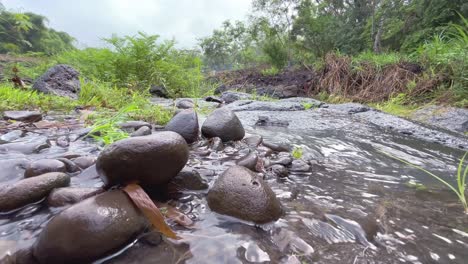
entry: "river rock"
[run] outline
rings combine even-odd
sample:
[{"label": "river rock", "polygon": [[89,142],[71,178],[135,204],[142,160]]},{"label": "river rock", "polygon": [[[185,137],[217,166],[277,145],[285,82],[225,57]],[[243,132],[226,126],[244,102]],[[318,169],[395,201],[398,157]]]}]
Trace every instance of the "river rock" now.
[{"label": "river rock", "polygon": [[188,109],[180,112],[172,118],[165,128],[168,131],[172,131],[177,133],[181,135],[185,139],[188,144],[190,144],[198,140],[199,130],[199,126],[197,113],[192,109]]},{"label": "river rock", "polygon": [[300,160],[293,160],[291,166],[291,171],[298,172],[306,172],[310,171],[310,165],[305,162],[306,161]]},{"label": "river rock", "polygon": [[228,104],[239,100],[248,100],[252,98],[252,95],[248,94],[249,93],[235,92],[227,91],[222,93],[221,98],[224,102]]},{"label": "river rock", "polygon": [[221,139],[222,138],[216,137],[210,139],[210,149],[214,151],[222,151],[224,149],[224,145]]},{"label": "river rock", "polygon": [[177,190],[203,190],[208,188],[208,184],[200,175],[196,170],[189,168],[185,168],[177,174],[177,176],[170,181],[170,184],[174,185]]},{"label": "river rock", "polygon": [[69,65],[60,64],[51,68],[43,75],[36,80],[32,87],[32,89],[43,93],[52,94],[60,96],[66,96],[75,99],[77,99],[81,89],[79,77],[79,72],[77,71]]},{"label": "river rock", "polygon": [[0,144],[7,142],[11,142],[18,139],[23,136],[24,132],[21,130],[14,130],[0,136]]},{"label": "river rock", "polygon": [[148,225],[146,220],[123,191],[117,190],[113,190],[87,199],[72,206],[61,212],[50,220],[39,235],[36,242],[33,247],[33,256],[41,263],[53,264],[66,263],[73,264],[90,263],[111,253],[116,252],[139,235]]},{"label": "river rock", "polygon": [[290,165],[292,163],[293,159],[290,153],[288,152],[280,152],[275,159],[270,160],[270,163],[273,164],[278,164],[286,166]]},{"label": "river rock", "polygon": [[57,207],[74,204],[92,196],[96,195],[102,192],[104,190],[100,188],[83,188],[67,187],[62,188],[57,188],[52,191],[49,195],[47,199],[47,204],[52,207]]},{"label": "river rock", "polygon": [[70,177],[66,174],[58,172],[53,172],[38,176],[21,180],[13,184],[0,186],[0,212],[7,212],[24,206],[28,204],[36,202],[47,196],[54,188],[64,187],[69,185],[70,181]]},{"label": "river rock", "polygon": [[85,169],[95,164],[96,162],[96,157],[92,156],[84,156],[80,157],[74,158],[72,160],[76,165],[82,169]]},{"label": "river rock", "polygon": [[39,138],[29,141],[17,141],[0,145],[0,152],[12,153],[16,152],[24,154],[29,154],[38,153],[42,150],[48,148],[50,148],[51,145],[49,140],[45,137],[39,137]]},{"label": "river rock", "polygon": [[288,176],[288,169],[284,166],[279,164],[275,164],[270,167],[267,168],[267,173],[274,176],[283,178]]},{"label": "river rock", "polygon": [[269,141],[263,140],[262,144],[266,147],[270,148],[272,150],[278,152],[288,152],[291,150],[291,146],[289,144],[285,143],[274,143]]},{"label": "river rock", "polygon": [[256,171],[256,168],[258,160],[258,155],[253,151],[252,151],[246,155],[238,160],[236,163],[237,165],[242,166],[249,169],[253,171]]},{"label": "river rock", "polygon": [[43,159],[32,162],[28,165],[24,174],[25,178],[27,178],[32,177],[44,174],[50,172],[65,172],[67,171],[66,167],[64,163],[58,160],[52,159]]},{"label": "river rock", "polygon": [[195,107],[195,103],[190,99],[178,99],[176,103],[176,107],[180,109],[188,109],[193,108]]},{"label": "river rock", "polygon": [[250,136],[246,136],[243,140],[249,147],[254,148],[258,147],[262,142],[263,140],[262,136],[258,135],[248,135]]},{"label": "river rock", "polygon": [[184,138],[175,132],[165,131],[146,136],[123,139],[112,144],[105,148],[100,154],[97,160],[96,167],[101,178],[108,187],[119,184],[123,184],[135,181],[140,182],[142,186],[149,185],[160,185],[168,182],[180,172],[188,160],[189,150]]},{"label": "river rock", "polygon": [[148,122],[140,121],[128,121],[124,122],[119,125],[121,129],[129,132],[138,130],[139,129],[142,127],[146,127],[145,126],[151,129],[153,127]]},{"label": "river rock", "polygon": [[147,127],[148,126],[144,126],[142,127],[141,127],[134,132],[129,136],[134,137],[136,137],[150,135],[152,132],[151,128]]},{"label": "river rock", "polygon": [[213,111],[208,117],[205,121],[202,126],[202,134],[207,138],[219,137],[224,142],[231,141],[240,140],[244,137],[245,133],[244,129],[241,122],[235,114],[231,111],[225,108],[220,108]]},{"label": "river rock", "polygon": [[213,96],[208,96],[203,99],[207,102],[213,102],[221,104],[225,102],[219,97]]},{"label": "river rock", "polygon": [[36,122],[42,120],[42,115],[40,112],[36,111],[5,111],[3,115],[4,119],[7,120],[12,120],[26,122],[31,122],[29,123]]},{"label": "river rock", "polygon": [[250,170],[240,166],[232,166],[219,176],[210,190],[208,194],[207,199],[210,208],[215,212],[239,218],[247,221],[251,221],[259,224],[266,223],[277,220],[282,215],[282,209],[280,203],[271,189],[263,180]]},{"label": "river rock", "polygon": [[64,158],[57,158],[57,160],[61,162],[65,165],[66,171],[66,172],[71,173],[73,173],[81,171],[81,168],[77,166],[74,162],[68,159]]},{"label": "river rock", "polygon": [[158,97],[165,98],[169,98],[169,94],[167,90],[164,86],[154,85],[152,85],[149,91],[152,95],[154,95]]}]

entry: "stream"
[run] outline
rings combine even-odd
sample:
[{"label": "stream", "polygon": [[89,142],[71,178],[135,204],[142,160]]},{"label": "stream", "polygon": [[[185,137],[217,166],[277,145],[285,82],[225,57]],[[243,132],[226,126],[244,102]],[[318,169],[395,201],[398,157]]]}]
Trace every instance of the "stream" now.
[{"label": "stream", "polygon": [[[393,117],[384,125],[378,124],[384,119],[367,111],[351,114],[345,109],[331,107],[292,111],[271,111],[262,109],[234,109],[249,135],[261,135],[264,141],[288,144],[302,150],[302,159],[308,162],[312,168],[307,172],[290,172],[287,178],[272,177],[265,173],[265,179],[278,197],[285,211],[284,215],[275,223],[259,226],[210,211],[206,199],[206,191],[187,191],[171,204],[196,222],[191,229],[172,224],[181,240],[154,241],[145,234],[120,251],[94,263],[353,263],[466,263],[468,256],[468,218],[454,193],[423,172],[408,166],[380,152],[383,151],[416,164],[454,183],[459,160],[463,155],[468,142],[467,137]],[[79,138],[82,127],[77,114],[65,115],[56,113],[47,115],[48,122],[59,122],[61,126],[40,128],[28,127],[9,128],[1,134],[10,133],[11,138],[0,145],[0,181],[4,183],[13,182],[23,177],[25,165],[30,161],[45,158],[98,156],[100,148],[93,140]],[[42,201],[12,213],[0,215],[0,259],[9,252],[32,245],[46,222],[65,207],[51,208]],[[205,140],[192,144],[188,165],[196,170],[212,185],[218,176],[248,152],[249,147],[240,142],[226,144],[223,151],[205,153],[208,148]],[[74,187],[102,187],[102,181],[89,170],[74,174],[70,184]],[[288,122],[288,126],[256,126],[256,121],[263,116]],[[2,146],[16,143],[17,151],[4,151]],[[65,137],[69,142],[69,147],[58,146],[58,139]],[[442,143],[429,140],[419,136],[429,131],[428,138],[440,138]],[[403,133],[391,122],[396,122],[408,132]],[[419,184],[425,186],[425,191],[413,188]],[[206,117],[199,115],[200,125]]]}]

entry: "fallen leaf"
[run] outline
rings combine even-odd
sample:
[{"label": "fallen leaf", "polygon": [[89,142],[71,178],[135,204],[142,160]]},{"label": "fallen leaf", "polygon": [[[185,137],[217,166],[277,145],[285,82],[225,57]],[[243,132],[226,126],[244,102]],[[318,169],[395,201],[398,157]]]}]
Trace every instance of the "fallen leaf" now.
[{"label": "fallen leaf", "polygon": [[151,223],[156,229],[169,238],[178,239],[177,235],[174,232],[167,224],[164,219],[164,217],[158,208],[151,199],[141,187],[140,185],[133,183],[126,185],[123,189],[131,199],[134,203]]},{"label": "fallen leaf", "polygon": [[167,218],[173,221],[182,226],[189,228],[193,225],[193,222],[188,216],[181,212],[176,208],[170,205],[162,203],[157,203],[157,207],[162,208],[166,208],[166,212],[165,214]]}]

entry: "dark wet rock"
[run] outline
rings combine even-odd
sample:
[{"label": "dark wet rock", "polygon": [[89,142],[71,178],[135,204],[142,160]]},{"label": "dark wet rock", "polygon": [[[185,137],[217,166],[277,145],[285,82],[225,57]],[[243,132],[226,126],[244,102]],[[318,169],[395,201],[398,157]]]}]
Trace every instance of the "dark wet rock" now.
[{"label": "dark wet rock", "polygon": [[262,142],[263,140],[262,136],[258,135],[248,135],[250,136],[246,136],[243,140],[249,147],[255,148],[259,146]]},{"label": "dark wet rock", "polygon": [[289,126],[289,122],[286,120],[280,120],[271,118],[267,116],[259,116],[257,122],[254,124],[257,126],[272,126],[287,127]]},{"label": "dark wet rock", "polygon": [[33,247],[33,256],[41,263],[53,264],[66,263],[74,264],[85,263],[89,263],[116,251],[120,249],[139,235],[148,225],[148,223],[124,192],[119,190],[114,190],[89,198],[70,207],[58,214],[50,220],[39,235],[36,242]]},{"label": "dark wet rock", "polygon": [[221,94],[229,89],[226,85],[223,84],[219,86],[215,89],[214,94],[218,94],[217,95]]},{"label": "dark wet rock", "polygon": [[294,160],[293,162],[292,160],[291,169],[289,170],[296,172],[306,172],[310,171],[310,165],[305,162],[306,161],[300,160]]},{"label": "dark wet rock", "polygon": [[271,159],[270,162],[272,164],[278,164],[286,166],[290,165],[292,163],[293,159],[290,153],[286,152],[280,152],[275,159]]},{"label": "dark wet rock", "polygon": [[127,121],[125,122],[124,122],[119,125],[122,130],[129,131],[135,131],[141,128],[142,127],[147,127],[151,129],[153,127],[148,122],[140,121]]},{"label": "dark wet rock", "polygon": [[163,241],[162,234],[156,230],[151,230],[151,231],[147,233],[140,237],[140,240],[145,243],[152,246],[156,246],[162,243]]},{"label": "dark wet rock", "polygon": [[24,174],[24,171],[26,167],[29,163],[30,161],[26,159],[22,158],[15,158],[11,159],[1,159],[0,162],[0,182],[3,182],[11,180],[23,178]]},{"label": "dark wet rock", "polygon": [[36,122],[42,120],[42,115],[40,112],[36,111],[5,111],[3,114],[4,119],[7,120],[12,120],[26,122],[31,122],[29,123]]},{"label": "dark wet rock", "polygon": [[18,250],[11,255],[4,256],[6,257],[2,259],[0,259],[0,263],[5,264],[39,264],[37,261],[33,256],[32,250],[31,246],[26,248],[22,248]]},{"label": "dark wet rock", "polygon": [[253,171],[256,171],[256,168],[258,160],[258,156],[256,152],[252,151],[250,153],[245,156],[241,158],[237,161],[236,162],[237,165],[245,167]]},{"label": "dark wet rock", "polygon": [[24,174],[25,177],[27,178],[36,176],[50,172],[67,172],[66,167],[64,163],[58,160],[54,159],[43,159],[32,162],[28,165]]},{"label": "dark wet rock", "polygon": [[174,185],[178,190],[204,190],[208,188],[208,184],[206,180],[204,180],[196,170],[189,168],[184,168],[183,170],[178,173],[176,177],[173,178],[170,182],[170,184]]},{"label": "dark wet rock", "polygon": [[279,164],[275,164],[267,168],[267,173],[274,176],[283,178],[288,176],[288,169],[284,166]]},{"label": "dark wet rock", "polygon": [[71,173],[77,172],[81,171],[81,168],[78,166],[72,161],[68,159],[64,158],[57,158],[57,160],[61,162],[65,165],[66,171],[66,172]]},{"label": "dark wet rock", "polygon": [[134,137],[136,137],[150,135],[152,132],[151,128],[147,127],[148,126],[144,126],[142,127],[141,127],[134,132],[129,136]]},{"label": "dark wet rock", "polygon": [[221,139],[222,138],[216,137],[210,139],[210,148],[214,151],[222,151],[224,149],[224,145]]},{"label": "dark wet rock", "polygon": [[152,95],[154,95],[158,97],[165,98],[169,98],[169,94],[167,90],[164,86],[154,85],[152,85],[149,91]]},{"label": "dark wet rock", "polygon": [[215,110],[209,115],[205,121],[202,126],[202,134],[207,138],[219,137],[224,142],[231,141],[240,140],[244,137],[245,133],[244,129],[240,121],[237,116],[233,112],[229,110],[224,108],[220,108]]},{"label": "dark wet rock", "polygon": [[208,102],[213,102],[221,104],[224,103],[224,100],[219,97],[213,96],[208,96],[203,99]]},{"label": "dark wet rock", "polygon": [[77,99],[81,89],[79,77],[79,73],[73,68],[67,65],[60,64],[51,68],[43,75],[36,80],[32,87],[32,89],[43,93],[52,94],[60,96],[66,96],[75,99]]},{"label": "dark wet rock", "polygon": [[220,175],[209,192],[207,198],[208,203],[211,209],[216,212],[261,224],[277,220],[282,215],[282,208],[274,193],[268,185],[263,180],[250,170],[240,166],[232,166]]},{"label": "dark wet rock", "polygon": [[69,185],[70,181],[70,177],[66,174],[58,172],[53,172],[38,176],[21,180],[12,184],[0,186],[0,212],[7,212],[24,206],[28,204],[36,202],[47,196],[54,188],[64,187]]},{"label": "dark wet rock", "polygon": [[252,98],[252,95],[251,95],[247,93],[237,92],[228,91],[222,93],[221,98],[224,102],[228,104],[239,100],[248,100]]},{"label": "dark wet rock", "polygon": [[451,130],[457,132],[465,133],[468,132],[468,109],[450,107],[440,106],[435,106],[434,105],[430,106],[424,107],[416,111],[411,114],[410,118],[414,120],[432,125],[445,129]]},{"label": "dark wet rock", "polygon": [[52,207],[59,207],[74,204],[81,201],[85,199],[96,195],[104,191],[100,188],[84,188],[66,187],[64,188],[57,188],[52,191],[47,198],[47,204]]},{"label": "dark wet rock", "polygon": [[24,132],[21,130],[14,130],[0,136],[0,143],[5,142],[10,142],[18,139],[23,136]]},{"label": "dark wet rock", "polygon": [[62,137],[58,137],[56,141],[56,144],[61,147],[68,147],[70,145],[69,138],[66,136],[60,136]]},{"label": "dark wet rock", "polygon": [[195,104],[192,99],[181,99],[176,101],[176,107],[180,109],[187,109],[194,108],[195,106]]},{"label": "dark wet rock", "polygon": [[179,134],[169,131],[165,131],[146,136],[123,139],[112,144],[104,149],[100,154],[97,160],[96,166],[97,170],[105,184],[109,187],[118,184],[124,184],[129,182],[138,181],[142,186],[149,185],[157,185],[166,183],[176,176],[185,165],[188,159],[189,150],[185,140]]},{"label": "dark wet rock", "polygon": [[199,130],[199,126],[197,113],[192,109],[188,109],[180,112],[172,118],[165,128],[168,131],[172,131],[177,133],[181,135],[185,139],[188,144],[190,144],[198,140]]},{"label": "dark wet rock", "polygon": [[82,169],[85,169],[91,166],[96,163],[96,160],[97,158],[93,156],[83,156],[81,157],[73,158],[72,160],[76,165]]},{"label": "dark wet rock", "polygon": [[262,158],[271,156],[273,154],[273,150],[265,146],[260,145],[260,146],[257,147],[257,152],[259,153],[259,157],[263,157]]},{"label": "dark wet rock", "polygon": [[82,180],[89,179],[94,179],[99,177],[99,175],[96,168],[96,165],[93,165],[85,169],[79,174],[75,177],[77,178],[84,179]]},{"label": "dark wet rock", "polygon": [[335,110],[343,112],[350,114],[354,114],[359,113],[370,111],[371,109],[370,107],[357,103],[346,103],[342,104],[332,104],[328,105],[328,108],[332,110]]},{"label": "dark wet rock", "polygon": [[277,143],[271,142],[267,140],[263,140],[262,144],[266,147],[271,149],[272,150],[278,152],[288,152],[291,150],[291,146],[289,144],[285,143]]}]

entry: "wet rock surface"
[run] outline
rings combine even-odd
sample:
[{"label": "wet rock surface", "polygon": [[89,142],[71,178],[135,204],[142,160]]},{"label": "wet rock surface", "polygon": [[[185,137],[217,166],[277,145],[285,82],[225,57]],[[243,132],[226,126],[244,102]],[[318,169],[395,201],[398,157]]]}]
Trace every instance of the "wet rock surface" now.
[{"label": "wet rock surface", "polygon": [[176,132],[184,138],[188,144],[190,144],[198,140],[199,130],[198,117],[196,112],[192,109],[189,109],[182,111],[175,115],[165,127],[166,130]]},{"label": "wet rock surface", "polygon": [[206,180],[202,178],[200,174],[195,170],[191,168],[184,168],[183,170],[178,173],[176,177],[175,177],[169,182],[178,190],[204,190],[208,188],[208,184]]},{"label": "wet rock surface", "polygon": [[277,199],[275,194],[265,182],[251,171],[241,166],[232,166],[219,176],[210,190],[207,197],[208,204],[213,211],[223,214],[236,217],[247,221],[251,221],[257,223],[266,223],[277,220],[282,214],[281,204]]},{"label": "wet rock surface", "polygon": [[77,203],[87,198],[91,197],[100,193],[104,191],[103,189],[99,188],[84,188],[68,187],[63,188],[57,188],[52,191],[47,198],[47,204],[52,207],[57,207],[69,205]]},{"label": "wet rock surface", "polygon": [[59,64],[51,68],[43,75],[38,78],[33,84],[32,89],[43,93],[50,94],[54,94],[60,96],[66,96],[75,99],[77,99],[81,89],[79,77],[79,72],[75,70],[75,69],[68,65]]},{"label": "wet rock surface", "polygon": [[136,137],[149,135],[153,133],[152,132],[151,128],[147,127],[148,126],[144,126],[142,127],[141,127],[132,133],[131,134],[130,136],[132,137]]},{"label": "wet rock surface", "polygon": [[38,201],[44,198],[55,188],[68,186],[70,182],[70,177],[63,173],[49,173],[19,181],[13,184],[0,185],[0,212],[7,212]]},{"label": "wet rock surface", "polygon": [[446,129],[457,132],[464,133],[468,132],[468,109],[438,106],[428,106],[420,109],[411,114],[411,119],[421,122],[436,126],[441,128]]},{"label": "wet rock surface", "polygon": [[221,94],[221,98],[224,102],[229,104],[230,103],[240,100],[247,100],[252,98],[252,95],[248,94],[249,93],[234,92],[228,91],[230,92],[224,92]]},{"label": "wet rock surface", "polygon": [[85,200],[66,209],[51,219],[44,228],[40,234],[33,248],[33,254],[39,263],[88,263],[114,252],[120,249],[137,236],[149,225],[144,218],[126,195],[121,191],[117,190],[107,192]]},{"label": "wet rock surface", "polygon": [[33,162],[28,165],[25,172],[24,177],[27,178],[36,176],[51,172],[65,172],[68,170],[63,162],[55,159],[42,159]]},{"label": "wet rock surface", "polygon": [[205,121],[202,126],[202,133],[204,137],[208,138],[219,137],[224,142],[230,141],[241,140],[245,135],[245,131],[242,124],[236,115],[231,111],[225,108],[217,109],[210,114]]},{"label": "wet rock surface", "polygon": [[101,152],[97,160],[96,166],[97,170],[105,184],[109,186],[137,181],[143,185],[157,185],[169,182],[185,165],[188,159],[188,147],[184,139],[178,133],[166,131],[168,132],[161,132],[148,136],[129,138],[113,143]]},{"label": "wet rock surface", "polygon": [[36,111],[5,111],[3,114],[3,118],[7,120],[12,120],[26,122],[36,122],[42,120],[42,115],[40,112]]},{"label": "wet rock surface", "polygon": [[195,107],[195,104],[192,99],[177,99],[175,103],[177,108],[182,109],[190,109]]}]

